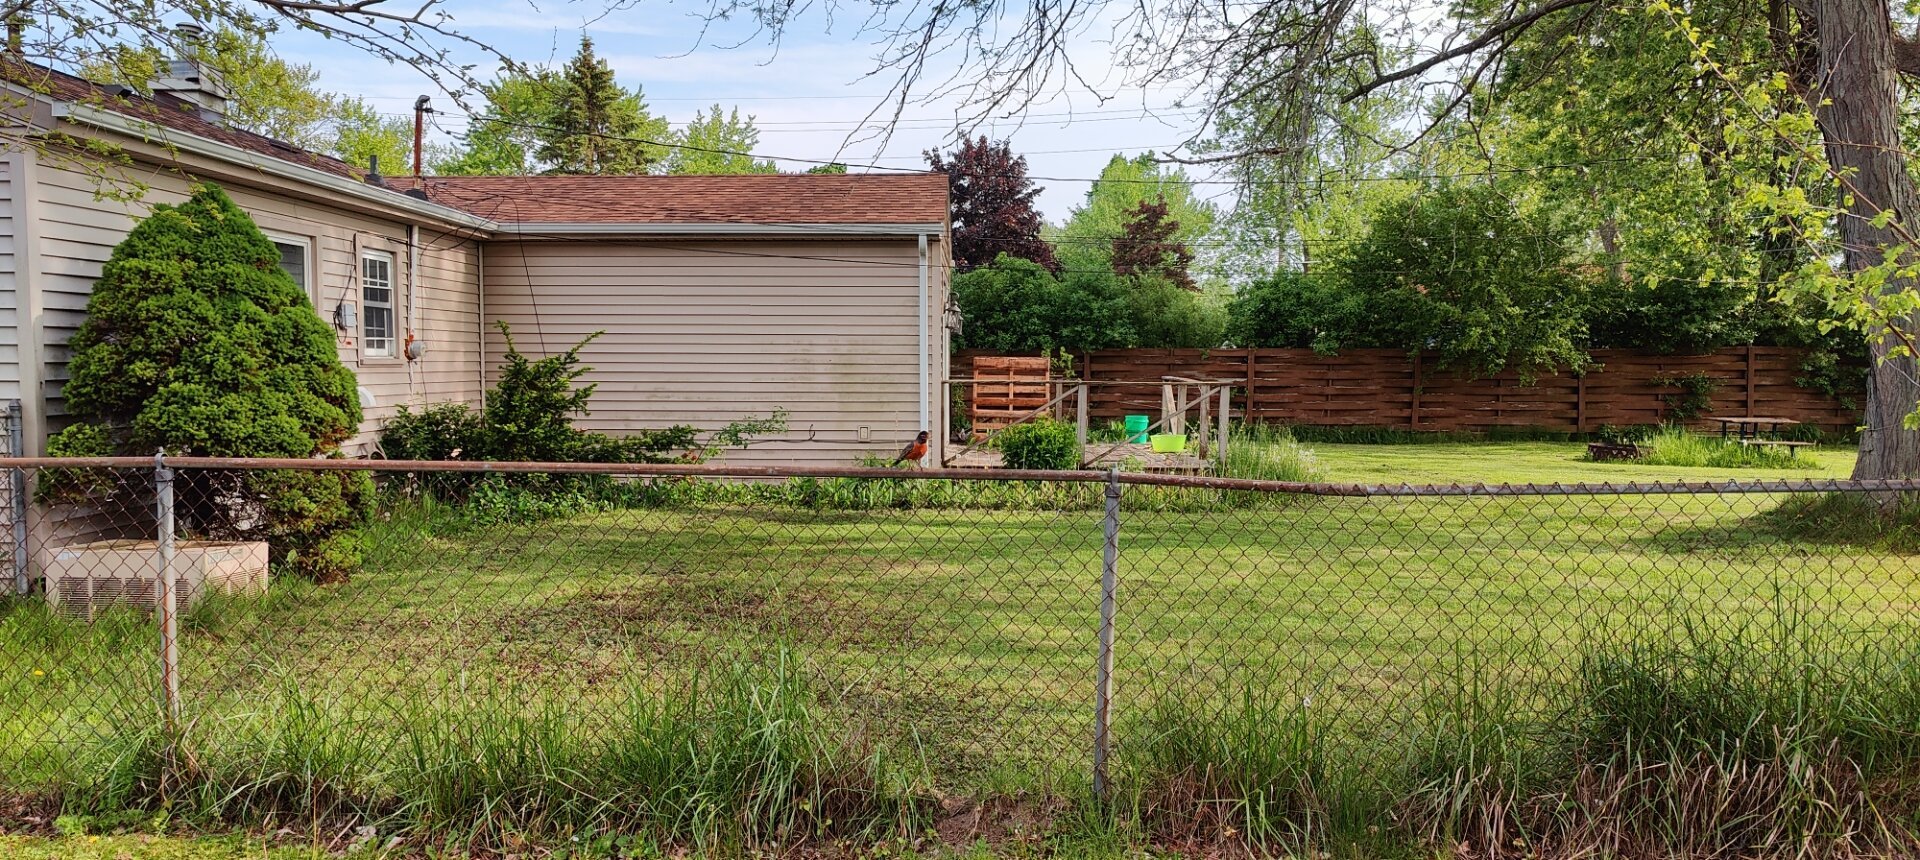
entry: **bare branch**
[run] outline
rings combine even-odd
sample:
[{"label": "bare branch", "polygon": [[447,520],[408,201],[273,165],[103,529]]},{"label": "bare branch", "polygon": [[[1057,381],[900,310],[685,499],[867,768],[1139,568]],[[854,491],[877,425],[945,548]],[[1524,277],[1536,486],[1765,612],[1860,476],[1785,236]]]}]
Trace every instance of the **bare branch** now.
[{"label": "bare branch", "polygon": [[1419,76],[1440,65],[1475,53],[1507,35],[1523,32],[1541,19],[1557,12],[1590,4],[1600,0],[1554,0],[1515,16],[1504,18],[1473,39],[1440,52],[1426,59],[1373,79],[1345,95],[1342,101],[1350,103],[1388,85]]}]

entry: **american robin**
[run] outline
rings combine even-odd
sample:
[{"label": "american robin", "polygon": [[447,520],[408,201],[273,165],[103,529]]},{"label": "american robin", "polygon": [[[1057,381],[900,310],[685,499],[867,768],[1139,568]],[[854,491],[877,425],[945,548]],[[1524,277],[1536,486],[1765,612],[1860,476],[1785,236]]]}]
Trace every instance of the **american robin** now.
[{"label": "american robin", "polygon": [[911,464],[917,465],[922,458],[927,454],[929,435],[928,431],[920,431],[915,439],[904,447],[894,462],[894,465]]}]

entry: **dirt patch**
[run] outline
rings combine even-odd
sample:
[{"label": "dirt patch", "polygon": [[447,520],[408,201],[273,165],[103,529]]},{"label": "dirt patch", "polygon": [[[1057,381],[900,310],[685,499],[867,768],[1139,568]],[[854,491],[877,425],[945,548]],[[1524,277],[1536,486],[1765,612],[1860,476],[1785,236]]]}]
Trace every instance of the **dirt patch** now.
[{"label": "dirt patch", "polygon": [[994,797],[981,800],[966,798],[947,798],[940,803],[932,830],[939,842],[950,849],[980,844],[996,851],[1018,844],[1038,844],[1057,829],[1057,820],[1068,811],[1069,803],[1059,798]]},{"label": "dirt patch", "polygon": [[55,835],[53,823],[59,812],[59,802],[50,796],[0,791],[0,835],[12,835],[41,837]]}]

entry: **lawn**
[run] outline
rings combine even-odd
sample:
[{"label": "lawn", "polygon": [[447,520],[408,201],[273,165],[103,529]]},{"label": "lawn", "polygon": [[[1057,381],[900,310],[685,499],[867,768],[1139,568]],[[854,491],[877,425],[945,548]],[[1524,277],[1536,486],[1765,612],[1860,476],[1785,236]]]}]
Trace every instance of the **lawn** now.
[{"label": "lawn", "polygon": [[[800,656],[833,713],[921,759],[945,781],[1084,767],[1099,600],[1100,523],[1096,511],[906,510],[843,512],[718,504],[659,510],[617,510],[525,525],[449,529],[401,514],[374,531],[370,569],[346,587],[315,589],[282,582],[269,599],[212,604],[188,618],[182,676],[187,705],[208,741],[245,735],[303,697],[373,733],[401,714],[423,719],[500,695],[560,707],[587,726],[613,719],[633,689],[667,689],[715,659],[760,661],[785,648]],[[1517,682],[1564,675],[1596,638],[1657,634],[1687,624],[1765,628],[1788,616],[1851,637],[1900,629],[1920,596],[1912,558],[1855,546],[1796,544],[1757,524],[1778,499],[1764,496],[1584,496],[1517,499],[1299,499],[1250,511],[1129,510],[1123,518],[1116,713],[1132,716],[1168,690],[1222,693],[1255,681],[1367,717],[1399,712],[1470,664],[1487,663]],[[151,635],[136,618],[79,626],[17,604],[0,617],[0,639],[9,649],[1,730],[27,739],[0,759],[17,779],[40,771],[70,748],[152,715]],[[1327,478],[1374,483],[1500,481],[1552,483],[1842,475],[1845,454],[1820,452],[1821,471],[1741,472],[1584,463],[1573,444],[1316,445]]]},{"label": "lawn", "polygon": [[1710,481],[1772,479],[1846,478],[1854,465],[1855,451],[1851,446],[1827,445],[1797,454],[1817,467],[1808,470],[1730,469],[1654,466],[1636,462],[1585,462],[1585,444],[1558,442],[1517,442],[1483,443],[1466,442],[1386,445],[1314,443],[1311,447],[1327,480],[1370,484],[1477,483],[1577,483],[1677,481]]}]

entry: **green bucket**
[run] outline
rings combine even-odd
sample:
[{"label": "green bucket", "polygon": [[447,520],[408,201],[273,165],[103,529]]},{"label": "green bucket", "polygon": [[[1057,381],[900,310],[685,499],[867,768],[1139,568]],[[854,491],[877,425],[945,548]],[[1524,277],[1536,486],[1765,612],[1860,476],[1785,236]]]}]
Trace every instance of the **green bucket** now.
[{"label": "green bucket", "polygon": [[1125,415],[1124,420],[1124,431],[1127,437],[1127,441],[1131,443],[1144,443],[1148,442],[1147,432],[1150,425],[1150,418],[1146,415]]}]

